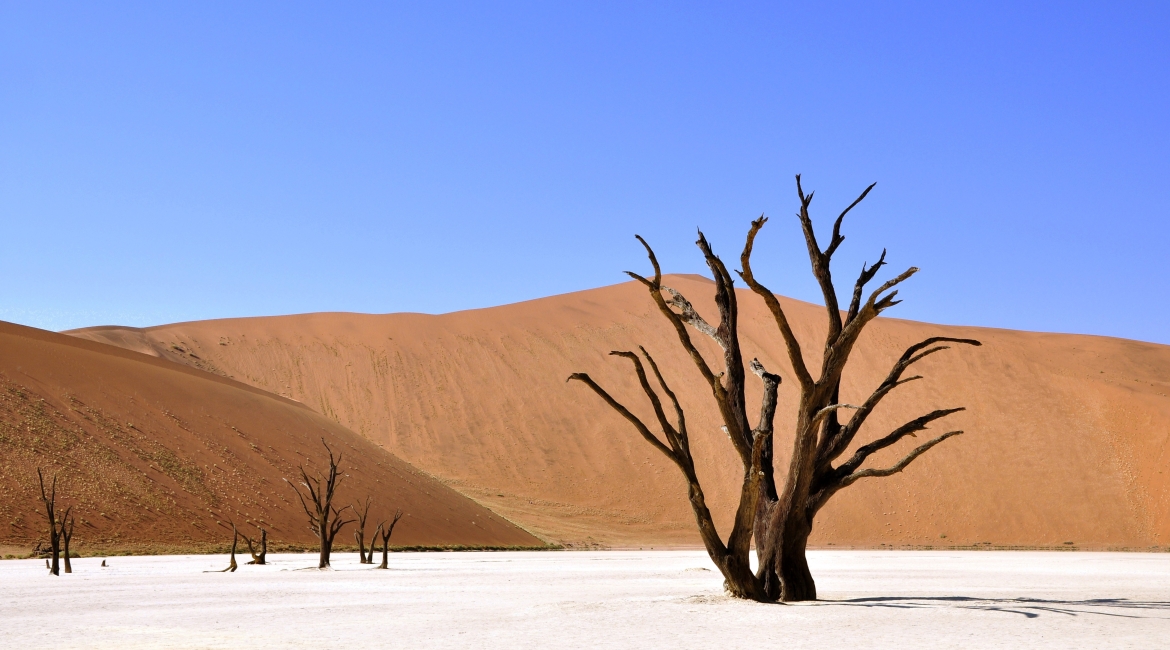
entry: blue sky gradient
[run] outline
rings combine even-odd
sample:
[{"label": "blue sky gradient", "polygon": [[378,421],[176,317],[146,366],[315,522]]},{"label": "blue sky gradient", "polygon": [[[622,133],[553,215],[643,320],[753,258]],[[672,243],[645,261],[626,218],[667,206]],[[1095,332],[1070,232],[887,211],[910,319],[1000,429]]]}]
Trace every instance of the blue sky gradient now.
[{"label": "blue sky gradient", "polygon": [[802,172],[824,237],[838,211],[871,181],[878,187],[848,219],[835,267],[842,286],[886,247],[891,271],[921,266],[892,316],[935,322],[1108,335],[1170,343],[1167,195],[1170,159],[1170,5],[971,3],[502,3],[443,4],[135,3],[76,4],[3,2],[0,19],[0,318],[54,330],[101,324],[145,325],[208,318],[324,311],[435,313],[501,304],[624,281],[621,270],[647,268],[634,232],[654,243],[668,272],[706,272],[693,241],[700,226],[726,261],[737,260],[749,220],[764,212],[772,218],[757,247],[756,273],[774,290],[818,302],[795,216],[794,173]]}]

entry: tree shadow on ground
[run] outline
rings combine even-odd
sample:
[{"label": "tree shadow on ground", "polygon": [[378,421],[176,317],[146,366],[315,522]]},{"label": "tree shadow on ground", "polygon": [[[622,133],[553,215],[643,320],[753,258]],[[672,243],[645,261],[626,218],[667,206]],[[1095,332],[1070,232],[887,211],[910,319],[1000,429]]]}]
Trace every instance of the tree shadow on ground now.
[{"label": "tree shadow on ground", "polygon": [[910,609],[947,607],[1001,612],[1021,615],[1027,618],[1036,618],[1043,614],[1059,614],[1069,616],[1094,615],[1127,618],[1153,618],[1170,619],[1170,602],[1150,601],[1137,601],[1121,598],[1066,600],[1031,598],[1019,598],[1003,599],[956,596],[944,597],[907,597],[892,596],[849,599],[833,601],[825,600],[815,602],[830,605]]}]

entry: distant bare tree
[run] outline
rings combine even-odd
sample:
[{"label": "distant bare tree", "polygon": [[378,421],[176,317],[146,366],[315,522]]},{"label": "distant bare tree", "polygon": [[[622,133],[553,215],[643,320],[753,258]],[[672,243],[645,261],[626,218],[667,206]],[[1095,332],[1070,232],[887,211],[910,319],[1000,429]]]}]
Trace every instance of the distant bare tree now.
[{"label": "distant bare tree", "polygon": [[[397,509],[393,518],[388,527],[386,526],[384,521],[379,523],[374,536],[376,540],[380,535],[382,544],[382,560],[379,569],[388,569],[388,542],[391,536],[396,523],[400,520],[403,514],[401,510]],[[371,557],[373,550],[373,539],[371,545]]]},{"label": "distant bare tree", "polygon": [[[55,474],[52,480],[50,490],[46,492],[41,468],[37,468],[37,472],[40,488],[42,502],[45,508],[47,522],[49,530],[49,551],[51,560],[49,566],[50,575],[60,576],[60,563],[62,532],[64,525],[64,521],[70,519],[70,512],[71,508],[67,508],[63,517],[58,518],[58,514],[56,510],[56,492],[57,478]],[[66,558],[67,572],[71,572],[71,568]],[[72,526],[70,526],[69,536],[72,537]]]},{"label": "distant bare tree", "polygon": [[[309,520],[309,526],[320,542],[319,568],[324,569],[330,567],[330,556],[335,537],[342,527],[354,521],[344,519],[340,516],[349,506],[338,509],[332,506],[336,488],[341,478],[338,474],[338,464],[341,459],[340,453],[336,458],[323,438],[322,442],[329,455],[329,467],[327,475],[323,477],[319,473],[314,477],[309,476],[303,466],[299,467],[302,479],[301,485],[306,489],[308,498],[297,486],[286,480],[296,493]],[[314,504],[311,508],[309,502]]]},{"label": "distant bare tree", "polygon": [[368,554],[364,543],[365,539],[365,528],[369,510],[372,502],[372,498],[367,496],[363,504],[357,504],[350,506],[357,519],[357,528],[354,533],[355,541],[359,550],[360,564],[373,564],[373,551],[374,541],[372,538]]},{"label": "distant bare tree", "polygon": [[233,521],[232,523],[233,539],[230,555],[230,562],[228,567],[222,570],[214,571],[208,571],[211,572],[234,572],[237,570],[238,566],[236,558],[236,554],[240,535]]},{"label": "distant bare tree", "polygon": [[242,533],[240,535],[246,543],[250,554],[253,559],[246,564],[255,565],[266,565],[266,554],[267,550],[266,531],[263,527],[257,526],[260,531],[260,536],[258,542],[247,536]]},{"label": "distant bare tree", "polygon": [[66,512],[61,523],[60,534],[62,550],[62,556],[65,573],[72,573],[70,554],[70,543],[73,536],[75,520],[70,508]]},{"label": "distant bare tree", "polygon": [[[875,265],[861,268],[847,313],[841,312],[829,269],[831,257],[844,239],[839,230],[845,215],[871,191],[871,184],[836,220],[828,247],[822,250],[816,240],[808,210],[813,195],[804,193],[797,175],[800,220],[814,274],[823,291],[829,324],[818,378],[814,379],[778,298],[755,279],[749,262],[755,239],[767,218],[753,220],[741,258],[741,278],[768,306],[784,343],[800,391],[792,456],[782,491],[778,490],[773,467],[773,429],[780,375],[769,373],[756,358],[749,367],[763,382],[763,396],[756,426],[750,424],[745,399],[745,368],[738,333],[738,305],[732,277],[700,231],[697,243],[715,279],[715,302],[721,319],[717,327],[708,323],[682,294],[661,284],[661,270],[651,247],[639,236],[655,272],[652,279],[628,273],[648,288],[654,302],[676,331],[679,341],[710,388],[726,432],[740,458],[744,473],[732,531],[726,544],[716,530],[695,470],[683,410],[650,355],[640,347],[641,356],[625,350],[610,353],[631,360],[642,389],[649,399],[666,442],[586,374],[577,372],[568,378],[585,383],[638,430],[647,441],[677,464],[687,482],[690,500],[705,547],[725,578],[726,590],[737,596],[762,601],[799,601],[816,599],[815,584],[807,565],[806,548],[815,515],[834,494],[864,477],[885,477],[899,472],[929,449],[962,431],[949,431],[914,448],[888,469],[861,469],[869,456],[925,429],[929,424],[963,408],[940,409],[918,418],[857,449],[847,461],[832,465],[850,446],[869,415],[892,389],[921,377],[901,377],[910,365],[955,343],[979,346],[979,341],[935,336],[907,348],[885,379],[859,407],[838,402],[844,368],[863,328],[883,311],[897,304],[895,287],[919,270],[913,267],[886,282],[863,301],[864,289],[885,262],[885,251]],[[723,351],[722,368],[712,368],[691,340],[687,326],[714,340]],[[674,423],[670,422],[640,360],[644,358],[676,412]],[[754,536],[760,568],[754,575],[749,569],[749,547]],[[843,408],[854,411],[847,423],[840,423],[838,414]]]}]

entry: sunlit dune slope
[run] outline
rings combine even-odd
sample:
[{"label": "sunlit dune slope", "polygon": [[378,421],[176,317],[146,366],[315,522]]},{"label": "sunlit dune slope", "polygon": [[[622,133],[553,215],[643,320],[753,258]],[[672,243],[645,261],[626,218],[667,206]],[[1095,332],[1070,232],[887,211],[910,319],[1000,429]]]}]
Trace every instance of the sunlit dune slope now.
[{"label": "sunlit dune slope", "polygon": [[[73,505],[76,518],[75,548],[97,550],[191,550],[230,543],[232,519],[248,535],[258,534],[252,523],[263,523],[273,542],[309,544],[313,539],[302,510],[285,478],[293,479],[301,463],[312,473],[324,467],[323,437],[342,458],[343,478],[335,505],[344,505],[369,495],[373,497],[372,521],[387,517],[400,507],[406,514],[393,535],[397,544],[532,545],[538,540],[346,428],[300,404],[235,381],[120,348],[6,323],[0,325],[0,546],[28,547],[45,537],[35,468],[59,475],[58,493],[61,506]],[[337,543],[352,544],[352,526],[342,531]]]},{"label": "sunlit dune slope", "polygon": [[[683,402],[708,495],[725,530],[741,470],[730,444],[718,428],[711,396],[642,286],[629,283],[506,306],[435,316],[411,314],[369,315],[335,313],[193,322],[144,329],[98,328],[73,332],[78,337],[107,341],[208,370],[300,401],[537,533],[555,541],[620,545],[691,544],[698,542],[678,471],[580,383],[564,383],[570,372],[585,371],[650,422],[650,410],[626,361],[607,356],[609,350],[645,347],[656,356]],[[959,347],[930,357],[915,367],[926,378],[897,389],[870,418],[857,443],[867,442],[936,407],[967,406],[928,433],[960,428],[968,433],[944,443],[893,478],[864,480],[836,495],[817,520],[814,545],[1004,545],[1102,547],[1170,546],[1170,347],[1116,339],[934,325],[880,318],[863,335],[844,380],[842,401],[857,403],[873,389],[905,347],[933,334],[979,338],[983,348]],[[790,447],[797,388],[772,319],[756,296],[740,292],[741,330],[747,359],[757,355],[768,368],[782,375],[777,448],[782,457]],[[825,316],[821,307],[785,299],[784,303],[813,368],[818,367]],[[668,277],[712,321],[713,284],[696,276]],[[877,456],[874,466],[893,463],[903,446]],[[751,384],[750,409],[754,414],[759,386]],[[704,339],[698,343],[715,360],[714,344]]]}]

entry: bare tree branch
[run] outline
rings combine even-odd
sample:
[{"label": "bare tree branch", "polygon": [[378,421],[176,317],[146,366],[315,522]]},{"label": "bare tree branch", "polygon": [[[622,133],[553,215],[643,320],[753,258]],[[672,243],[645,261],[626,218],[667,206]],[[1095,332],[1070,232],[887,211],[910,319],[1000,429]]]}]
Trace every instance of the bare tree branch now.
[{"label": "bare tree branch", "polygon": [[673,311],[662,295],[661,274],[660,266],[652,249],[642,237],[635,235],[645,248],[655,272],[653,282],[633,272],[625,272],[631,277],[647,286],[656,305],[672,324],[682,345],[708,384],[712,386],[713,391],[721,390],[718,379],[710,368],[703,356],[694,345],[686,329],[686,325],[680,316]]},{"label": "bare tree branch", "polygon": [[904,384],[922,378],[917,376],[902,379],[902,374],[913,364],[929,355],[949,348],[949,346],[939,346],[933,347],[936,343],[947,342],[976,346],[981,346],[980,342],[975,340],[949,337],[932,337],[908,347],[891,369],[886,378],[861,406],[846,425],[840,429],[834,437],[824,440],[818,451],[818,465],[824,467],[840,456],[849,446],[868,417],[884,397],[895,388]]},{"label": "bare tree branch", "polygon": [[862,478],[871,477],[885,477],[900,472],[914,460],[930,449],[948,438],[962,434],[964,432],[960,430],[946,433],[916,448],[892,467],[884,469],[867,469],[854,472],[841,479],[840,486],[845,487]]},{"label": "bare tree branch", "polygon": [[659,440],[638,417],[631,413],[625,406],[618,402],[606,391],[601,387],[586,373],[573,373],[566,381],[577,380],[587,385],[605,401],[612,408],[628,420],[649,443],[669,458],[677,463],[678,459],[673,451]]},{"label": "bare tree branch", "polygon": [[726,347],[718,334],[716,328],[707,323],[694,309],[692,304],[680,293],[671,287],[665,286],[661,288],[672,296],[669,304],[679,309],[679,316],[683,321],[711,338],[722,347]]},{"label": "bare tree branch", "polygon": [[852,299],[846,319],[846,325],[855,319],[859,312],[864,288],[876,275],[880,268],[885,265],[886,250],[884,248],[879,259],[873,266],[867,267],[863,264],[862,270],[855,284]]},{"label": "bare tree branch", "polygon": [[860,447],[849,460],[836,469],[836,475],[843,476],[854,473],[869,456],[876,452],[891,446],[907,436],[914,436],[917,432],[926,430],[929,423],[965,409],[962,406],[958,408],[944,409],[937,410],[906,423],[899,427],[889,434],[875,441]]},{"label": "bare tree branch", "polygon": [[655,361],[643,347],[638,347],[651,367],[659,384],[671,401],[676,414],[677,424],[677,430],[675,434],[677,442],[674,446],[677,451],[690,457],[689,438],[686,427],[685,414],[676,396],[663,377]]},{"label": "bare tree branch", "polygon": [[853,208],[861,202],[876,185],[875,182],[866,188],[848,207],[844,209],[834,223],[830,246],[824,252],[825,258],[831,258],[836,249],[845,239],[840,233],[840,229],[844,218]]},{"label": "bare tree branch", "polygon": [[799,342],[797,341],[785,314],[777,298],[772,292],[757,281],[751,269],[750,260],[756,235],[767,221],[766,217],[762,216],[752,222],[741,257],[742,270],[740,275],[748,286],[758,295],[762,297],[770,310],[784,340],[791,364],[798,380],[803,388],[810,388],[814,383],[805,364]]}]

